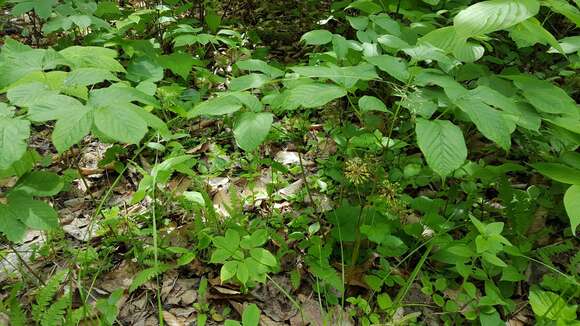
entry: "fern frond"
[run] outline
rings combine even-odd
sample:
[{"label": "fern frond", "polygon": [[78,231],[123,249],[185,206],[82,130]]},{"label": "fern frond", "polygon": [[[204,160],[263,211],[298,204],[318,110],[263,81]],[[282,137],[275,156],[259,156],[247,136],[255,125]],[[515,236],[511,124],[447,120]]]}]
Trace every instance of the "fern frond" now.
[{"label": "fern frond", "polygon": [[44,287],[42,287],[36,296],[36,304],[32,308],[32,315],[34,320],[38,322],[42,320],[44,312],[46,311],[57,292],[62,282],[63,282],[68,271],[66,270],[62,270],[57,273],[48,281]]},{"label": "fern frond", "polygon": [[68,307],[70,306],[71,301],[69,295],[65,295],[60,298],[53,304],[50,307],[44,314],[41,321],[41,326],[58,326],[63,324],[64,320],[64,316]]},{"label": "fern frond", "polygon": [[171,268],[171,265],[162,264],[158,266],[145,269],[138,273],[133,280],[131,285],[128,292],[132,292],[153,278],[161,274]]},{"label": "fern frond", "polygon": [[18,294],[22,284],[18,284],[12,288],[10,295],[8,299],[8,309],[9,309],[8,313],[11,325],[14,326],[26,326],[26,316],[22,309],[22,305],[18,298]]},{"label": "fern frond", "polygon": [[566,241],[564,242],[559,244],[549,245],[542,248],[537,249],[537,253],[542,257],[544,258],[548,258],[552,256],[564,253],[573,249],[574,249],[574,245],[570,241]]}]

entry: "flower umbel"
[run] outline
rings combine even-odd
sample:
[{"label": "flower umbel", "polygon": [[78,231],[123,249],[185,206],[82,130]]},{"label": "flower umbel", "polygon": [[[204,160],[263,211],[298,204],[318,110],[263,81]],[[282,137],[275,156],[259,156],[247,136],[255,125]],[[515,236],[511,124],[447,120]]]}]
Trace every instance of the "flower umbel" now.
[{"label": "flower umbel", "polygon": [[370,170],[368,164],[358,157],[356,157],[346,161],[345,164],[344,173],[347,180],[356,185],[359,185],[363,183],[368,180],[371,175]]}]

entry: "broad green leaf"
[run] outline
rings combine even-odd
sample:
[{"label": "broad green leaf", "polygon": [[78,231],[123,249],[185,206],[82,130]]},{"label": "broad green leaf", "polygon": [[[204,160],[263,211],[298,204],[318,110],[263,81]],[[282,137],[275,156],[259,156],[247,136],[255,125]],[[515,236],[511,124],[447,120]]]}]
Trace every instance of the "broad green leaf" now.
[{"label": "broad green leaf", "polygon": [[242,324],[245,326],[258,326],[260,321],[260,309],[258,308],[256,304],[250,304],[245,308],[243,313],[242,316]]},{"label": "broad green leaf", "polygon": [[365,58],[368,62],[376,66],[381,70],[387,73],[393,77],[403,82],[407,82],[409,78],[409,73],[407,69],[407,65],[403,59],[395,57],[388,55],[382,55],[380,56],[369,57]]},{"label": "broad green leaf", "polygon": [[260,323],[260,309],[255,305],[257,304],[253,303],[249,305],[244,309],[244,313],[242,315],[242,324],[245,326],[258,326]]},{"label": "broad green leaf", "polygon": [[530,76],[519,75],[517,76],[506,76],[506,78],[513,80],[515,85],[521,90],[525,98],[539,111],[554,114],[566,114],[572,116],[579,117],[578,109],[575,101],[562,89],[552,84],[551,82],[534,78]]},{"label": "broad green leaf", "polygon": [[373,96],[364,96],[360,98],[358,102],[360,110],[365,112],[372,111],[388,112],[388,111],[385,104],[379,99]]},{"label": "broad green leaf", "polygon": [[407,42],[394,35],[381,35],[377,40],[378,43],[386,47],[398,50],[406,48],[410,46]]},{"label": "broad green leaf", "polygon": [[250,112],[244,112],[239,117],[235,124],[233,132],[238,146],[246,151],[252,151],[258,147],[266,138],[270,130],[273,120],[273,116],[271,113],[263,112],[258,113]]},{"label": "broad green leaf", "polygon": [[429,44],[444,51],[448,53],[452,52],[458,43],[465,42],[465,40],[457,37],[455,27],[453,26],[448,26],[433,30],[421,37],[418,41],[418,43]]},{"label": "broad green leaf", "polygon": [[23,239],[27,229],[26,225],[19,220],[17,215],[5,205],[0,203],[0,232],[5,235],[8,240],[13,242],[17,242]]},{"label": "broad green leaf", "polygon": [[462,111],[466,113],[477,128],[485,137],[493,141],[505,150],[508,150],[511,144],[511,134],[504,118],[502,114],[481,101],[467,98],[461,98],[454,102]]},{"label": "broad green leaf", "polygon": [[571,151],[567,151],[569,152],[565,152],[560,156],[560,160],[565,163],[575,168],[580,170],[580,153]]},{"label": "broad green leaf", "polygon": [[419,147],[425,156],[428,164],[432,169],[442,177],[446,176],[463,165],[467,156],[467,150],[461,129],[449,121],[438,120],[432,121],[418,118],[416,126],[417,140]]},{"label": "broad green leaf", "polygon": [[102,47],[86,46],[72,46],[60,51],[59,53],[72,64],[73,68],[99,68],[108,70],[112,72],[125,72],[125,70],[121,64],[115,59],[118,53],[114,50]]},{"label": "broad green leaf", "polygon": [[46,84],[41,83],[37,82],[32,82],[34,83],[25,84],[10,88],[7,93],[7,97],[11,104],[22,107],[29,107],[39,103],[43,102],[45,98],[48,98],[58,94],[58,92],[50,89]]},{"label": "broad green leaf", "polygon": [[536,163],[531,165],[539,172],[545,176],[556,181],[567,184],[580,185],[580,170],[576,169],[560,163]]},{"label": "broad green leaf", "polygon": [[580,184],[575,184],[568,188],[564,196],[564,204],[567,213],[569,217],[571,226],[572,232],[575,237],[576,233],[576,229],[580,223]]},{"label": "broad green leaf", "polygon": [[411,113],[420,115],[422,117],[427,119],[431,118],[432,114],[437,110],[438,106],[436,103],[437,99],[431,97],[423,90],[418,90],[405,97],[401,100],[401,106],[407,108]]},{"label": "broad green leaf", "polygon": [[[558,41],[563,53],[568,54],[575,53],[579,51],[580,51],[580,36],[569,36],[571,37],[566,37],[561,39]],[[556,53],[561,52],[556,48],[552,48],[547,52],[552,53]]]},{"label": "broad green leaf", "polygon": [[310,84],[300,85],[285,92],[286,97],[283,105],[285,109],[294,109],[300,106],[307,108],[315,108],[323,106],[331,101],[344,96],[347,94],[344,88],[334,85],[314,83],[316,84]]},{"label": "broad green leaf", "polygon": [[23,192],[32,196],[52,196],[58,194],[62,189],[64,185],[63,179],[55,173],[44,171],[33,171],[19,180],[17,185],[14,187],[13,191]]},{"label": "broad green leaf", "polygon": [[429,44],[419,44],[412,47],[402,49],[404,52],[412,58],[414,62],[425,61],[437,61],[444,70],[447,71],[460,64],[460,62],[451,58],[447,56],[445,51]]},{"label": "broad green leaf", "polygon": [[493,253],[485,252],[482,255],[483,259],[489,263],[496,266],[501,267],[507,267],[508,265],[502,260],[494,254]]},{"label": "broad green leaf", "polygon": [[213,98],[207,100],[201,103],[196,106],[188,113],[188,117],[192,118],[203,115],[214,116],[223,115],[233,113],[241,109],[243,105],[239,99],[230,93],[225,93]]},{"label": "broad green leaf", "polygon": [[543,0],[541,4],[548,7],[552,10],[566,17],[578,27],[580,27],[580,10],[572,5],[566,0]]},{"label": "broad green leaf", "polygon": [[555,321],[561,321],[563,325],[568,321],[575,321],[577,317],[577,305],[568,305],[565,299],[561,297],[557,294],[552,292],[539,290],[538,288],[532,288],[529,293],[529,302],[533,311],[537,317],[546,318]]},{"label": "broad green leaf", "polygon": [[332,33],[327,30],[314,30],[304,34],[301,38],[301,41],[305,42],[305,44],[310,45],[321,45],[329,43],[332,41]]},{"label": "broad green leaf", "polygon": [[217,249],[213,251],[210,261],[212,263],[221,263],[225,261],[233,255],[233,252],[230,251],[226,249],[221,248],[217,248]]},{"label": "broad green leaf", "polygon": [[260,88],[270,81],[269,77],[263,74],[252,73],[250,74],[234,78],[230,82],[229,88],[233,91],[241,91],[254,88]]},{"label": "broad green leaf", "polygon": [[415,77],[415,81],[417,85],[424,86],[432,84],[441,87],[444,91],[451,101],[456,101],[467,94],[468,92],[460,83],[456,81],[451,77],[447,75],[441,73],[440,71],[430,69],[428,70],[423,70]]},{"label": "broad green leaf", "polygon": [[147,124],[140,116],[131,110],[121,105],[113,106],[98,107],[93,111],[94,117],[94,123],[97,129],[105,135],[117,141],[125,143],[134,144],[138,144],[147,131]]},{"label": "broad green leaf", "polygon": [[243,261],[238,263],[238,266],[236,276],[239,281],[244,285],[248,282],[250,274],[249,270],[249,266]]},{"label": "broad green leaf", "polygon": [[352,27],[356,30],[363,30],[367,27],[369,22],[369,18],[366,16],[348,16],[346,17]]},{"label": "broad green leaf", "polygon": [[8,207],[20,221],[30,228],[40,230],[48,230],[57,228],[59,225],[58,216],[55,210],[49,205],[43,201],[35,200],[29,197],[24,196],[21,194],[16,194],[8,196]]},{"label": "broad green leaf", "polygon": [[238,269],[238,262],[236,261],[227,261],[222,267],[220,271],[220,279],[222,283],[230,279],[235,276]]},{"label": "broad green leaf", "polygon": [[519,48],[532,46],[538,43],[545,45],[549,45],[561,52],[563,52],[563,50],[554,36],[542,26],[536,18],[532,17],[522,22],[521,22],[510,29],[510,36],[516,43]]},{"label": "broad green leaf", "polygon": [[[86,86],[76,85],[66,83],[66,80],[70,73],[65,71],[51,71],[47,72],[39,71],[35,71],[26,75],[10,86],[15,87],[22,85],[34,83],[40,83],[46,85],[49,90],[80,98],[86,100],[88,97],[88,91]],[[111,80],[116,79],[114,76]]]},{"label": "broad green leaf", "polygon": [[357,9],[368,14],[374,14],[379,12],[383,9],[377,4],[371,0],[355,0],[350,3],[350,5],[346,8],[352,8]]},{"label": "broad green leaf", "polygon": [[18,117],[0,117],[0,170],[6,169],[21,158],[26,153],[28,139],[30,135],[30,121],[22,119]]},{"label": "broad green leaf", "polygon": [[68,62],[57,52],[51,49],[33,49],[10,38],[8,38],[2,48],[0,56],[0,89],[8,86],[32,72],[38,72],[55,69],[58,65],[68,65]]},{"label": "broad green leaf", "polygon": [[236,65],[239,69],[251,71],[257,71],[266,74],[270,75],[270,77],[275,78],[285,75],[283,71],[277,68],[272,66],[265,62],[261,60],[255,59],[249,59],[247,60],[237,61]]},{"label": "broad green leaf", "polygon": [[437,29],[430,32],[419,39],[419,43],[428,44],[437,48],[441,49],[447,53],[452,53],[459,60],[466,62],[472,62],[476,61],[482,57],[485,51],[483,47],[478,44],[457,36],[456,30],[454,26],[449,26]]},{"label": "broad green leaf", "polygon": [[508,28],[517,24],[537,14],[540,6],[538,0],[491,0],[476,3],[461,11],[454,17],[454,25],[457,35],[464,38],[481,35]]},{"label": "broad green leaf", "polygon": [[81,68],[73,70],[69,73],[67,78],[63,81],[65,85],[78,86],[85,86],[97,84],[102,82],[106,80],[113,81],[118,81],[119,79],[112,73],[108,70],[99,68]]},{"label": "broad green leaf", "polygon": [[333,34],[332,40],[333,50],[336,55],[338,59],[343,60],[347,57],[348,51],[351,47],[351,43],[345,38],[341,35],[337,34]]},{"label": "broad green leaf", "polygon": [[194,59],[190,54],[179,52],[175,52],[168,55],[160,56],[159,60],[161,65],[165,68],[171,70],[175,74],[183,78],[183,79],[187,79],[194,65],[202,63],[198,59]]},{"label": "broad green leaf", "polygon": [[127,68],[127,73],[126,75],[127,79],[136,82],[147,81],[156,82],[162,79],[164,75],[164,71],[163,67],[153,60],[147,57],[143,56],[137,58],[130,62]]},{"label": "broad green leaf", "polygon": [[184,191],[182,195],[185,199],[202,207],[205,207],[205,200],[203,196],[200,192],[194,191]]},{"label": "broad green leaf", "polygon": [[274,267],[278,265],[276,257],[269,252],[268,250],[261,248],[254,248],[250,250],[250,254],[252,258],[253,258],[260,263],[267,266]]},{"label": "broad green leaf", "polygon": [[290,69],[303,76],[314,78],[327,78],[347,88],[351,88],[360,80],[371,80],[379,78],[374,67],[369,64],[360,64],[356,66],[339,67],[337,66],[314,66],[294,67]]},{"label": "broad green leaf", "polygon": [[525,103],[516,103],[513,98],[508,97],[487,86],[479,86],[476,88],[469,91],[469,97],[475,99],[485,102],[487,104],[502,110],[505,118],[524,128],[535,131],[539,129],[541,122],[541,118],[533,108]]},{"label": "broad green leaf", "polygon": [[474,42],[459,42],[455,47],[452,52],[455,58],[459,60],[467,63],[474,62],[480,59],[484,54],[485,50],[483,46]]},{"label": "broad green leaf", "polygon": [[401,38],[401,27],[399,23],[388,15],[383,13],[376,15],[371,15],[370,18],[373,23],[383,29],[388,33]]},{"label": "broad green leaf", "polygon": [[90,92],[90,97],[88,103],[91,107],[114,106],[118,106],[125,103],[138,102],[140,103],[157,107],[159,104],[155,97],[146,94],[132,87],[119,83],[110,86],[106,88],[97,89]]},{"label": "broad green leaf", "polygon": [[66,117],[59,117],[55,125],[55,127],[51,135],[53,144],[59,153],[63,153],[64,152],[74,145],[80,142],[90,131],[93,124],[93,112],[83,106],[80,107],[69,109]]},{"label": "broad green leaf", "polygon": [[268,239],[268,234],[266,230],[264,229],[259,229],[250,235],[246,236],[241,240],[240,244],[242,248],[246,249],[250,249],[256,247],[262,246]]},{"label": "broad green leaf", "polygon": [[86,109],[82,103],[74,98],[63,95],[52,95],[40,100],[29,108],[29,117],[31,121],[39,122],[69,118],[70,113],[76,111],[82,111]]}]

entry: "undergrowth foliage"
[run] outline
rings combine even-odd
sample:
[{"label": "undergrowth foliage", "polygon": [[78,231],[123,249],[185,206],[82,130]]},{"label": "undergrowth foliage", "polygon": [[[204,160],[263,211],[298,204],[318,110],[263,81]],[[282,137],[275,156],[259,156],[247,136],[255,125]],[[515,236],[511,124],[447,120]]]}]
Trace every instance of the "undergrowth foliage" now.
[{"label": "undergrowth foliage", "polygon": [[[13,324],[69,325],[96,318],[104,325],[116,324],[119,298],[153,286],[160,324],[165,318],[158,284],[165,274],[200,264],[214,269],[199,273],[198,301],[194,305],[199,325],[216,316],[216,310],[205,298],[209,276],[243,293],[272,282],[307,320],[295,295],[310,290],[318,300],[326,325],[338,323],[332,306],[340,306],[340,318],[363,325],[428,323],[499,325],[526,322],[542,325],[576,325],[580,258],[576,231],[580,223],[580,111],[577,103],[580,65],[579,5],[565,0],[389,1],[375,0],[329,1],[329,12],[299,39],[300,50],[290,63],[282,63],[269,51],[254,26],[247,26],[224,1],[145,1],[141,3],[82,0],[0,0],[9,15],[0,25],[22,22],[21,30],[3,39],[0,54],[0,231],[13,251],[31,229],[46,232],[51,250],[39,250],[40,257],[55,257],[55,247],[62,248],[69,266],[44,281],[44,274],[9,285],[2,307]],[[72,250],[59,228],[59,197],[70,191],[72,180],[85,181],[75,156],[92,141],[111,144],[99,165],[116,175],[94,204],[91,225],[102,239],[101,247],[82,244]],[[262,199],[268,207],[258,212],[242,193],[228,193],[222,208],[206,185],[208,177],[237,176],[250,181],[268,166],[270,182]],[[130,286],[92,301],[92,280],[112,266],[111,255],[122,247],[124,257],[140,264]],[[112,191],[131,170],[140,175],[129,204],[147,208],[136,216],[122,216],[119,206],[107,207]],[[186,243],[175,244],[165,236],[177,212],[188,218]],[[242,325],[257,325],[262,311],[253,303],[240,313]],[[297,159],[290,165],[274,160],[275,148],[296,148]],[[26,307],[17,299],[39,282],[34,303]],[[292,175],[300,181],[294,194],[280,195]],[[289,277],[293,289],[282,289],[271,276],[278,274]],[[272,204],[281,197],[293,207],[289,213]],[[192,147],[212,147],[205,161]],[[37,146],[40,133],[50,136],[50,146]],[[175,190],[177,180],[188,179],[185,189]],[[305,1],[305,8],[320,10],[314,1]],[[240,325],[236,320],[226,320],[225,325]],[[256,6],[272,6],[258,0]]]}]

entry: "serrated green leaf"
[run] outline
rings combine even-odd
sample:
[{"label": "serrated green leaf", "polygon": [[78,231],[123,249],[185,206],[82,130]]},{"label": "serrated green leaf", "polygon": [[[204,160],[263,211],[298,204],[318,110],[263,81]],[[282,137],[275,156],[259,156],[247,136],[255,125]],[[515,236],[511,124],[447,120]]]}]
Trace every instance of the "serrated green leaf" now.
[{"label": "serrated green leaf", "polygon": [[114,50],[102,47],[88,46],[72,46],[60,51],[59,53],[72,64],[73,68],[96,68],[105,69],[114,72],[125,72],[124,67],[115,59],[118,53]]},{"label": "serrated green leaf", "polygon": [[480,101],[466,98],[461,98],[454,103],[457,105],[466,113],[477,128],[485,137],[493,141],[505,150],[508,150],[511,144],[511,134],[504,118],[500,112]]},{"label": "serrated green leaf", "polygon": [[438,120],[432,121],[418,118],[416,128],[417,140],[419,147],[425,156],[428,164],[432,169],[442,177],[446,176],[463,165],[467,156],[467,150],[461,129],[449,121]]},{"label": "serrated green leaf", "polygon": [[21,240],[24,236],[26,232],[26,225],[19,220],[17,215],[5,205],[0,203],[0,232],[5,235],[8,240],[13,242],[17,242]]},{"label": "serrated green leaf", "polygon": [[239,147],[247,151],[251,151],[257,148],[266,138],[270,130],[273,120],[273,116],[271,113],[263,112],[259,113],[249,112],[244,112],[236,122],[233,130],[236,141]]},{"label": "serrated green leaf", "polygon": [[9,206],[8,207],[18,219],[28,227],[33,229],[42,230],[48,230],[57,228],[59,225],[58,216],[55,210],[48,204],[42,201],[36,200],[21,194],[13,194],[8,197]]},{"label": "serrated green leaf", "polygon": [[68,113],[66,117],[62,117],[56,122],[55,127],[51,135],[53,144],[59,153],[63,153],[64,152],[74,145],[80,142],[90,131],[93,124],[93,112],[83,107],[73,108]]},{"label": "serrated green leaf", "polygon": [[0,120],[0,170],[6,169],[21,158],[26,153],[28,139],[30,135],[30,121],[22,119],[18,117],[2,117]]},{"label": "serrated green leaf", "polygon": [[62,189],[64,185],[63,179],[55,173],[46,171],[33,171],[19,180],[13,191],[23,192],[32,196],[52,196],[58,194]]},{"label": "serrated green leaf", "polygon": [[70,72],[64,81],[64,84],[68,86],[85,86],[92,85],[100,83],[104,81],[118,81],[119,79],[112,73],[108,70],[99,68],[80,68],[74,70]]},{"label": "serrated green leaf", "polygon": [[147,132],[147,124],[140,116],[131,110],[121,105],[118,106],[111,106],[99,107],[93,110],[94,118],[94,123],[97,129],[105,135],[116,141],[132,144],[138,144]]},{"label": "serrated green leaf", "polygon": [[511,27],[537,14],[540,6],[538,1],[534,0],[491,0],[476,3],[461,11],[454,17],[454,26],[458,36],[464,38],[486,34]]},{"label": "serrated green leaf", "polygon": [[513,80],[515,85],[521,90],[525,98],[539,111],[554,114],[565,114],[578,117],[578,110],[575,101],[562,89],[545,80],[541,80],[530,76],[518,75],[516,76],[506,76],[506,78]]},{"label": "serrated green leaf", "polygon": [[170,70],[175,74],[183,78],[183,79],[187,79],[193,67],[197,64],[201,64],[198,59],[194,59],[190,54],[186,53],[178,52],[174,52],[174,53],[167,55],[162,56],[158,59],[163,67]]}]

